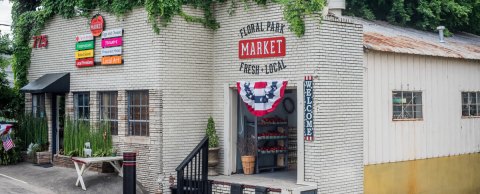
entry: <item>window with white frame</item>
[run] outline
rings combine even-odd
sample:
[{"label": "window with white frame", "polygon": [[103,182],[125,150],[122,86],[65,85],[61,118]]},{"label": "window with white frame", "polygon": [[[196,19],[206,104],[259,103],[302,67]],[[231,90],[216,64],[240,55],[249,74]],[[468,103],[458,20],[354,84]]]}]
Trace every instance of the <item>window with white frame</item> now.
[{"label": "window with white frame", "polygon": [[418,120],[423,118],[423,109],[422,92],[414,91],[392,91],[393,113],[393,120]]},{"label": "window with white frame", "polygon": [[32,94],[32,113],[33,117],[38,117],[42,118],[45,117],[45,94]]},{"label": "window with white frame", "polygon": [[74,115],[76,120],[90,121],[89,120],[90,116],[89,97],[89,92],[77,92],[79,93],[74,93]]},{"label": "window with white frame", "polygon": [[479,111],[480,105],[480,92],[462,92],[462,116],[467,117],[480,116],[480,109]]},{"label": "window with white frame", "polygon": [[128,135],[135,136],[149,136],[149,95],[148,91],[128,91]]},{"label": "window with white frame", "polygon": [[111,134],[114,135],[118,135],[118,104],[117,99],[118,93],[116,92],[99,92],[99,109],[100,107],[99,113],[100,117],[99,117],[102,122],[109,122],[109,123],[111,130]]}]

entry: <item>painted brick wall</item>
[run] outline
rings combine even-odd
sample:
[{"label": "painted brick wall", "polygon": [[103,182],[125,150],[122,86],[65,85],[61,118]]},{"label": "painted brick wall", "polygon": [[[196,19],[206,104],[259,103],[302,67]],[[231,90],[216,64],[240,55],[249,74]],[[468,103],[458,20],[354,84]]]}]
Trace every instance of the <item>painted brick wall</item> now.
[{"label": "painted brick wall", "polygon": [[[229,84],[234,91],[235,82],[241,80],[261,80],[284,79],[289,81],[289,86],[295,86],[297,81],[302,81],[305,75],[314,75],[314,105],[315,141],[305,143],[305,181],[318,183],[318,193],[363,193],[363,115],[362,101],[363,61],[362,26],[343,19],[328,17],[319,26],[319,20],[314,18],[306,18],[306,31],[305,36],[298,38],[288,30],[283,34],[286,38],[287,54],[283,59],[287,68],[279,72],[267,75],[249,75],[239,71],[240,62],[244,62],[252,64],[268,64],[280,59],[273,58],[239,61],[238,54],[238,41],[242,40],[239,30],[249,24],[269,21],[280,22],[289,26],[283,18],[282,7],[274,4],[264,7],[251,4],[247,10],[243,9],[243,3],[237,2],[237,8],[231,16],[228,12],[229,8],[228,4],[216,7],[216,16],[222,27],[214,32],[214,90],[213,94],[214,106],[214,117],[219,135],[221,144],[224,144],[223,133],[225,129],[223,125],[224,113],[224,96],[219,94],[223,94],[225,83]],[[242,39],[250,39],[264,37],[283,36],[279,33],[267,32],[255,32]],[[223,169],[224,149],[221,153],[222,162],[219,169]]]},{"label": "painted brick wall", "polygon": [[[70,91],[66,98],[66,111],[69,116],[73,117],[73,92],[90,92],[90,112],[91,122],[98,121],[99,104],[97,96],[99,91],[118,91],[119,121],[119,135],[113,137],[114,145],[118,147],[120,153],[124,151],[133,151],[138,153],[137,176],[140,182],[152,192],[159,190],[161,186],[156,182],[162,171],[162,161],[161,157],[162,143],[162,125],[161,121],[162,93],[159,75],[163,74],[160,64],[160,47],[161,37],[155,34],[147,20],[147,13],[142,9],[137,9],[122,18],[117,18],[106,13],[100,13],[104,16],[106,23],[106,29],[124,28],[124,41],[123,52],[124,64],[116,66],[99,66],[79,69],[75,67],[75,36],[90,33],[87,18],[79,17],[71,19],[64,19],[60,17],[54,17],[46,26],[42,33],[48,36],[49,46],[45,49],[33,49],[31,64],[28,77],[30,82],[47,73],[70,72],[71,82]],[[126,136],[127,125],[126,94],[130,90],[149,90],[150,104],[150,137],[136,137]],[[95,61],[101,61],[101,41],[98,37],[95,41]],[[46,98],[46,106],[50,105],[50,98]],[[47,108],[47,117],[51,114]],[[27,107],[32,105],[29,101]],[[51,136],[49,131],[49,140]]]}]

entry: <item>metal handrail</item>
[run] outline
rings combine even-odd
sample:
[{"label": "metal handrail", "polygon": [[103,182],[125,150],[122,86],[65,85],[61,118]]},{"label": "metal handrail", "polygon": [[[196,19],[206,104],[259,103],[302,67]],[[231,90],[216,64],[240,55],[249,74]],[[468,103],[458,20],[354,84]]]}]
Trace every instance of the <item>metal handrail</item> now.
[{"label": "metal handrail", "polygon": [[177,193],[180,194],[191,193],[195,193],[204,194],[209,193],[208,178],[208,137],[206,136],[180,164],[176,169],[177,173]]}]

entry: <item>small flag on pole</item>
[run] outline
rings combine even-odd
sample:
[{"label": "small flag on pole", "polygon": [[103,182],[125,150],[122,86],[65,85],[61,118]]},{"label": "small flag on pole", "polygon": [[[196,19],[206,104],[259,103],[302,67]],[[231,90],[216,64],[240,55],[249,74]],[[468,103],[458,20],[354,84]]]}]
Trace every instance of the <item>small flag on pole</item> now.
[{"label": "small flag on pole", "polygon": [[12,139],[11,139],[9,134],[5,135],[3,138],[2,136],[3,146],[5,150],[6,151],[7,151],[13,148],[14,147],[15,147],[14,143],[13,143]]}]

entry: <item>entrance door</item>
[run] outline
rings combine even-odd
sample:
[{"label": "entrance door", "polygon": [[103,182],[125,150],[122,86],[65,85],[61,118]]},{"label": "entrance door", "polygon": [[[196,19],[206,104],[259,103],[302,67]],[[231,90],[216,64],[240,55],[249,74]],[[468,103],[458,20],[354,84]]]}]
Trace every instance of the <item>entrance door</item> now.
[{"label": "entrance door", "polygon": [[56,94],[52,96],[52,108],[52,118],[54,118],[52,121],[52,154],[61,153],[59,154],[64,154],[63,151],[64,126],[65,112],[65,94]]}]

